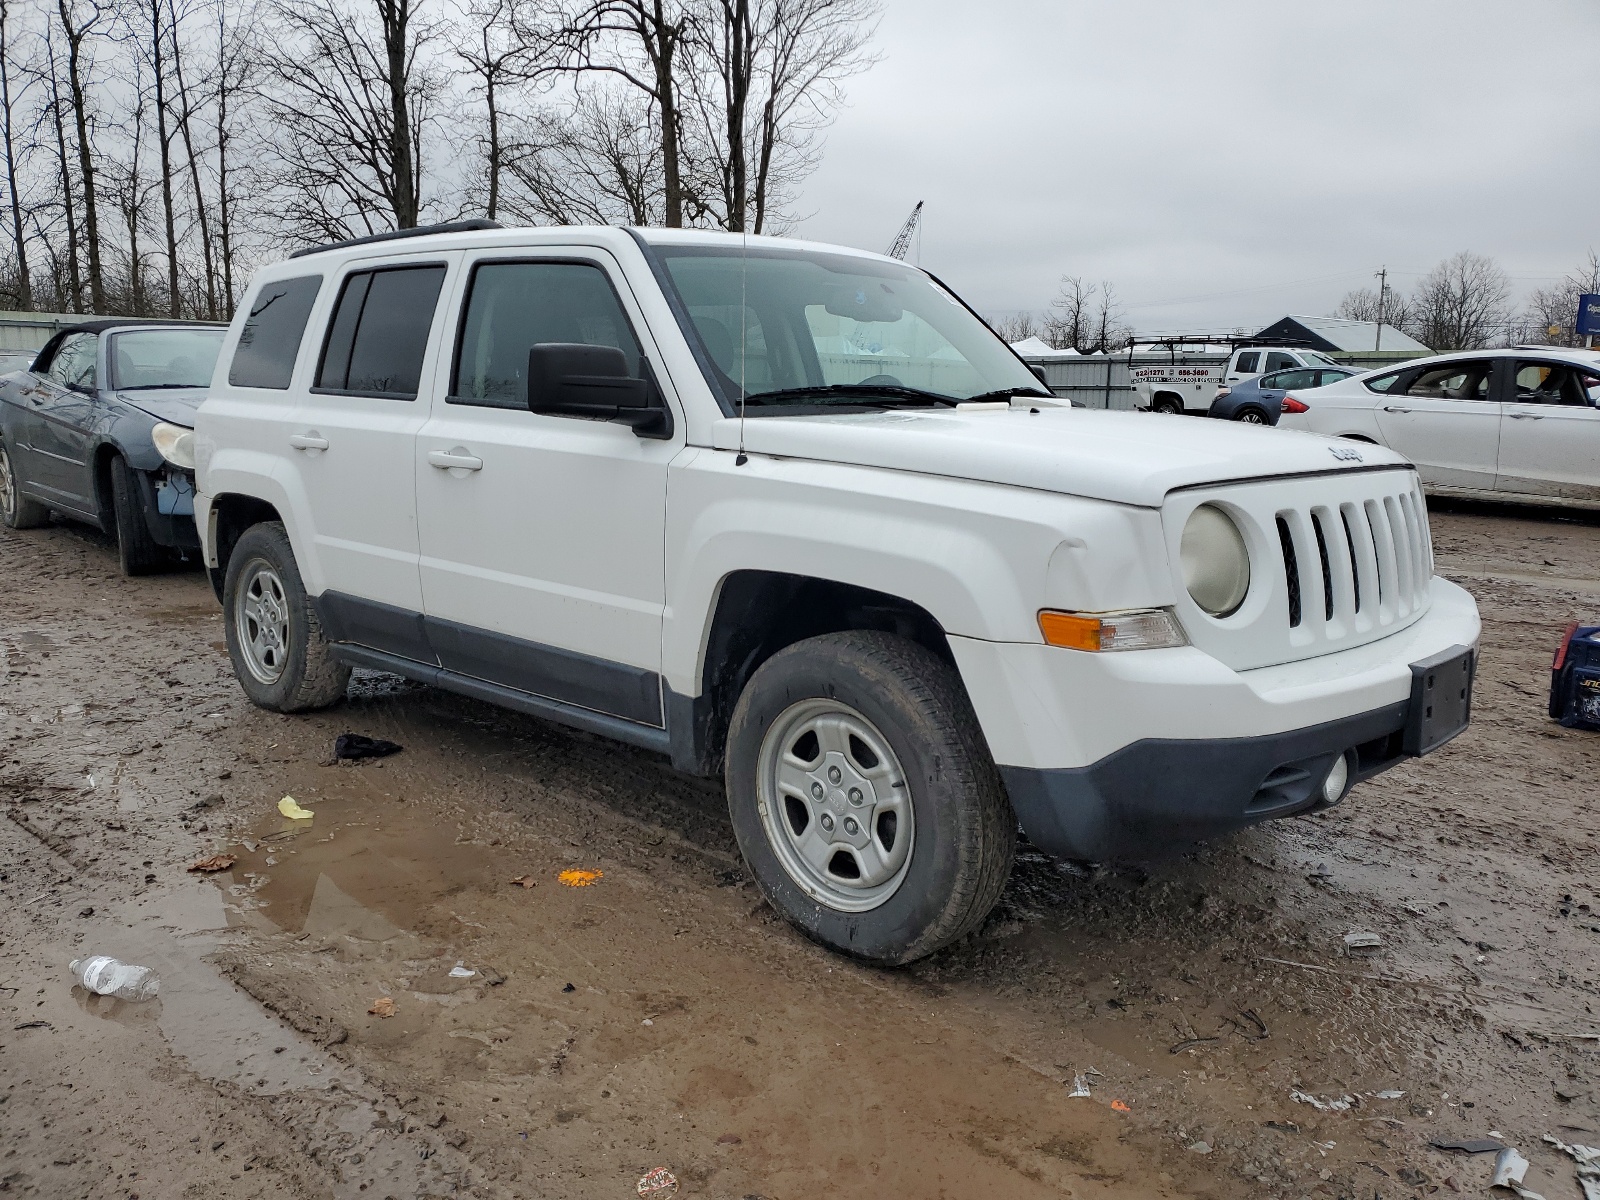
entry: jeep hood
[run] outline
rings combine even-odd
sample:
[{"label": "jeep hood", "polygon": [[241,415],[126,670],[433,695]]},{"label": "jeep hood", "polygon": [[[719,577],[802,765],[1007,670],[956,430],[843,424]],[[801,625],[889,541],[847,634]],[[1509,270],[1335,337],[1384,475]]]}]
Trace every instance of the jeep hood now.
[{"label": "jeep hood", "polygon": [[206,388],[147,389],[134,389],[118,391],[116,395],[121,402],[140,410],[159,420],[189,428],[194,428],[196,411],[206,396]]},{"label": "jeep hood", "polygon": [[[1170,490],[1198,484],[1386,466],[1408,467],[1407,460],[1386,448],[1299,432],[1218,420],[1050,406],[1031,414],[1028,407],[984,408],[748,417],[744,423],[744,446],[750,453],[905,471],[1043,490],[1147,507],[1159,507]],[[714,425],[712,443],[717,450],[739,448],[739,419],[727,417]]]}]

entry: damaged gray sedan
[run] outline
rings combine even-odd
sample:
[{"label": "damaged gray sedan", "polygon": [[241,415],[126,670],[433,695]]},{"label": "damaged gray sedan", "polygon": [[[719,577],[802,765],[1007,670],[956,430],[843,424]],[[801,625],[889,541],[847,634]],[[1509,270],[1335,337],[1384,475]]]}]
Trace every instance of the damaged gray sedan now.
[{"label": "damaged gray sedan", "polygon": [[117,537],[122,570],[129,575],[149,574],[199,546],[193,519],[194,471],[192,432],[194,413],[205,397],[226,326],[128,319],[83,322],[56,333],[27,368],[0,379],[0,517],[9,528],[22,529],[45,523],[51,512],[98,527]]}]

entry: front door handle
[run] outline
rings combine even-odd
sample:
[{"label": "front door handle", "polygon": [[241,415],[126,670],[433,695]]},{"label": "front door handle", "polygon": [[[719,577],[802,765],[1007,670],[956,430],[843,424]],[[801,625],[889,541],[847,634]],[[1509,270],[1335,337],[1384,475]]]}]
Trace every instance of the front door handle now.
[{"label": "front door handle", "polygon": [[1524,412],[1512,412],[1509,416],[1513,419],[1532,419],[1534,420],[1543,419],[1543,414]]},{"label": "front door handle", "polygon": [[300,450],[328,450],[329,443],[326,439],[312,432],[313,433],[291,435],[288,440],[291,447]]},{"label": "front door handle", "polygon": [[428,463],[433,467],[444,470],[458,469],[469,471],[477,471],[482,469],[483,463],[481,459],[470,454],[465,448],[457,447],[449,451],[437,450],[429,451],[426,456]]},{"label": "front door handle", "polygon": [[1383,411],[1391,413],[1409,413],[1414,411],[1408,408],[1390,405],[1385,405]]}]

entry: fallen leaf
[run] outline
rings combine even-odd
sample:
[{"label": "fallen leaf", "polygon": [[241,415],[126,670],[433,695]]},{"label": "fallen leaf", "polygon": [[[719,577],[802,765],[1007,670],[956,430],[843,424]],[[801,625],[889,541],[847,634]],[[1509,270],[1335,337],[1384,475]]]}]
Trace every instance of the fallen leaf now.
[{"label": "fallen leaf", "polygon": [[538,885],[532,875],[523,875],[509,880],[510,884],[520,886],[525,889],[531,889]]},{"label": "fallen leaf", "polygon": [[237,860],[233,854],[217,854],[193,863],[186,869],[190,872],[213,873],[229,870],[234,866]]},{"label": "fallen leaf", "polygon": [[283,816],[293,819],[311,819],[314,815],[313,811],[302,808],[292,796],[285,796],[278,803],[278,810]]},{"label": "fallen leaf", "polygon": [[396,1015],[396,1008],[394,1000],[386,996],[376,999],[368,1009],[368,1013],[383,1018],[389,1018]]},{"label": "fallen leaf", "polygon": [[1131,1106],[1127,1103],[1121,1100],[1113,1099],[1110,1106],[1114,1110],[1120,1112],[1131,1112]]},{"label": "fallen leaf", "polygon": [[559,882],[566,886],[573,887],[586,887],[590,886],[603,877],[603,871],[584,869],[569,869],[561,872],[558,876]]}]

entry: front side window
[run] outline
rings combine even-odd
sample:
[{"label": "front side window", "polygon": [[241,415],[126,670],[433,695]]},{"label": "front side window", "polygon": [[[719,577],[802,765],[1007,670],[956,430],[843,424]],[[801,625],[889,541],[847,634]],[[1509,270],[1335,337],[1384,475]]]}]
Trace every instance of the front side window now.
[{"label": "front side window", "polygon": [[1517,363],[1513,402],[1525,404],[1585,405],[1587,401],[1586,389],[1576,370],[1563,364],[1524,361]]},{"label": "front side window", "polygon": [[522,409],[527,407],[527,368],[530,348],[540,344],[559,343],[612,347],[624,351],[630,376],[640,378],[642,356],[639,344],[606,273],[597,265],[576,261],[552,262],[480,262],[473,272],[464,311],[448,403]]},{"label": "front side window", "polygon": [[1463,362],[1458,361],[1423,369],[1407,385],[1403,394],[1411,397],[1445,399],[1488,400],[1493,361],[1487,360]]},{"label": "front side window", "polygon": [[1256,372],[1261,356],[1259,352],[1248,352],[1239,354],[1235,370],[1240,373],[1247,374]]},{"label": "front side window", "polygon": [[96,386],[96,364],[98,344],[97,335],[88,333],[69,334],[58,346],[45,375],[63,387],[92,391]]},{"label": "front side window", "polygon": [[107,355],[111,389],[120,390],[203,388],[209,386],[225,333],[223,329],[152,329],[113,334]]},{"label": "front side window", "polygon": [[416,399],[435,308],[447,268],[440,264],[356,272],[347,277],[333,313],[315,384],[317,390],[407,400]]},{"label": "front side window", "polygon": [[296,359],[308,318],[322,283],[322,275],[268,282],[262,287],[253,300],[229,368],[230,386],[283,390],[289,387]]},{"label": "front side window", "polygon": [[733,407],[741,401],[773,411],[828,404],[883,405],[952,403],[981,396],[1046,393],[1034,375],[983,322],[926,274],[901,264],[827,252],[743,247],[735,243],[715,246],[656,246],[688,317],[691,340],[700,342],[709,382]]}]

